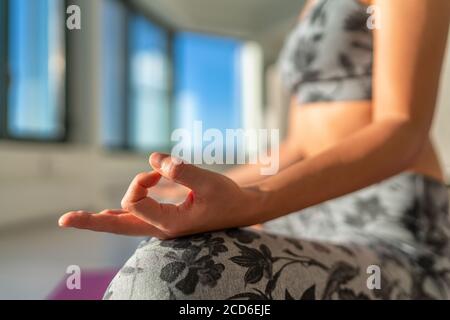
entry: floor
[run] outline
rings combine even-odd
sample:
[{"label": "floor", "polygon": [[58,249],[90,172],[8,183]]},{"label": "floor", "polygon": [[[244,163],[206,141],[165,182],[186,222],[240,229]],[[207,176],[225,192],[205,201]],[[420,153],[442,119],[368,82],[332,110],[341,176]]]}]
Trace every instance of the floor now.
[{"label": "floor", "polygon": [[67,266],[78,265],[83,275],[83,271],[93,271],[120,267],[133,252],[138,243],[143,239],[126,237],[76,230],[62,230],[56,224],[56,217],[23,226],[0,230],[0,299],[45,299],[66,275]]}]

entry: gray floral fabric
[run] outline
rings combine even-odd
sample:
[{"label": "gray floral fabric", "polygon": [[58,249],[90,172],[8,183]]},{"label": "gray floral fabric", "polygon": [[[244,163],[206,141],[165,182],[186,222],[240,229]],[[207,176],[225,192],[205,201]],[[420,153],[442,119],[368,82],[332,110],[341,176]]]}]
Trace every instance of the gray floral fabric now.
[{"label": "gray floral fabric", "polygon": [[[135,253],[116,276],[105,293],[104,299],[255,299],[260,300],[281,299],[296,300],[321,299],[450,299],[450,262],[449,247],[450,221],[448,215],[448,197],[446,187],[438,181],[416,174],[404,173],[377,184],[348,195],[267,223],[263,232],[252,229],[233,229],[190,236],[172,240],[149,239],[141,243]],[[381,284],[379,288],[368,287],[368,267],[374,265],[380,268]]]},{"label": "gray floral fabric", "polygon": [[279,60],[279,67],[285,84],[291,93],[296,96],[299,103],[311,103],[322,101],[371,100],[372,94],[373,35],[367,24],[369,17],[366,6],[357,0],[317,0],[302,20],[292,31],[287,38]]}]

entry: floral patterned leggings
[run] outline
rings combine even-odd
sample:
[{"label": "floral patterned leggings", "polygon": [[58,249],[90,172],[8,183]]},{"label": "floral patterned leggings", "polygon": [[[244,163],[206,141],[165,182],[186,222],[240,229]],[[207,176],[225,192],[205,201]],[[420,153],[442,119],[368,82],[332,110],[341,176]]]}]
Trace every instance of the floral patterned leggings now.
[{"label": "floral patterned leggings", "polygon": [[450,221],[448,217],[448,195],[445,186],[437,181],[417,174],[405,173],[351,194],[267,223],[263,231],[248,229],[233,229],[162,241],[155,239],[149,239],[141,243],[134,254],[116,276],[105,293],[104,299],[293,299],[450,299]]}]

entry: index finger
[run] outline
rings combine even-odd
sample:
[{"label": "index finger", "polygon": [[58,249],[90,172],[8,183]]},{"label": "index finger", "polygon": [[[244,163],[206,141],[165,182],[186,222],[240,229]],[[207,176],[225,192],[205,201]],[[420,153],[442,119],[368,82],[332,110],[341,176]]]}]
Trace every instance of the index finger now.
[{"label": "index finger", "polygon": [[162,231],[133,215],[122,210],[108,210],[105,212],[97,213],[81,211],[75,211],[67,213],[59,219],[59,225],[64,228],[72,228],[83,229],[100,232],[105,232],[124,235],[135,236],[154,236],[160,239],[168,238]]},{"label": "index finger", "polygon": [[121,202],[122,208],[126,208],[129,204],[138,202],[138,201],[142,200],[147,197],[148,190],[147,189],[157,184],[161,177],[159,173],[155,171],[150,172],[143,172],[137,175],[132,181],[130,185]]}]

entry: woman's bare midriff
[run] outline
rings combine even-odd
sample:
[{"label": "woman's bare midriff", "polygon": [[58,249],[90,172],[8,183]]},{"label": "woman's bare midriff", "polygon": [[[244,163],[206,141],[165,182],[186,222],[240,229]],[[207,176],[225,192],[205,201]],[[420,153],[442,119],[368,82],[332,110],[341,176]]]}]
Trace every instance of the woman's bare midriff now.
[{"label": "woman's bare midriff", "polygon": [[[294,98],[291,107],[289,120],[290,136],[295,140],[300,152],[307,157],[315,155],[326,149],[335,145],[347,137],[371,123],[372,106],[370,101],[334,102],[322,102],[310,104],[297,105]],[[407,170],[421,174],[443,181],[443,175],[440,164],[432,143],[430,138],[426,144],[412,166]]]}]

